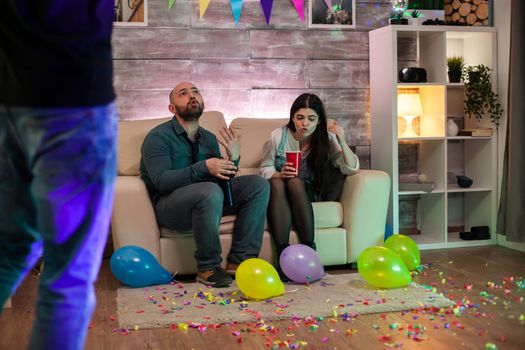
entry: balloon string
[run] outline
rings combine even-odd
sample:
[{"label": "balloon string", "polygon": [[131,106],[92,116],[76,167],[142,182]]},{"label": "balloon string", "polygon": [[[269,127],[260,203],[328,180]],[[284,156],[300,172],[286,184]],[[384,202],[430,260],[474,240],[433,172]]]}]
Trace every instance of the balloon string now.
[{"label": "balloon string", "polygon": [[174,281],[174,277],[178,274],[178,271],[176,271],[171,277],[171,281]]},{"label": "balloon string", "polygon": [[300,288],[296,288],[292,290],[285,290],[284,294],[294,293],[298,291],[299,289]]}]

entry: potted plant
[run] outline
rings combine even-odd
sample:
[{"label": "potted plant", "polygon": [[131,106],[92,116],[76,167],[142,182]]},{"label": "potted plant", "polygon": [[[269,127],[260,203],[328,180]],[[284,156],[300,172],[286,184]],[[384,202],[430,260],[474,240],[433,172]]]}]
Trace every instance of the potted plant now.
[{"label": "potted plant", "polygon": [[460,82],[462,73],[464,66],[464,58],[461,56],[452,56],[447,58],[448,75],[450,84],[451,83],[456,83]]},{"label": "potted plant", "polygon": [[421,13],[417,10],[413,10],[409,12],[410,16],[408,19],[409,20],[409,24],[414,25],[418,25],[419,23],[419,18],[421,15]]},{"label": "potted plant", "polygon": [[498,100],[498,94],[494,93],[492,88],[491,69],[481,63],[480,65],[474,66],[470,66],[464,67],[462,74],[463,81],[465,82],[465,98],[466,96],[464,107],[465,114],[469,117],[473,117],[480,121],[486,113],[488,113],[493,124],[498,127],[500,123],[500,119],[502,115],[503,111],[502,107]]}]

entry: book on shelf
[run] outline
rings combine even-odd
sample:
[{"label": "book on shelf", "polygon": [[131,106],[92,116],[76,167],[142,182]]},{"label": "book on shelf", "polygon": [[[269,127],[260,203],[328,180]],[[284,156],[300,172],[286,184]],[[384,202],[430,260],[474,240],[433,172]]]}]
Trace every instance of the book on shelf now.
[{"label": "book on shelf", "polygon": [[458,132],[458,136],[492,136],[492,129],[488,128],[475,128],[473,129],[463,129]]},{"label": "book on shelf", "polygon": [[399,182],[399,191],[418,191],[431,192],[434,188],[435,190],[435,183],[431,181],[421,181],[419,182]]}]

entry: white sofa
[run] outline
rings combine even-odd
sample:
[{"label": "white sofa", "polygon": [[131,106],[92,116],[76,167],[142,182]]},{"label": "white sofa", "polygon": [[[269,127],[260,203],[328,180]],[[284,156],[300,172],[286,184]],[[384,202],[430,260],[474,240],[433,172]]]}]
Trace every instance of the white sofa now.
[{"label": "white sofa", "polygon": [[[192,274],[197,272],[194,257],[195,245],[190,232],[175,232],[158,226],[146,188],[139,175],[140,149],[145,135],[157,125],[172,118],[164,118],[119,122],[118,150],[118,175],[116,183],[115,198],[111,221],[114,249],[131,244],[140,246],[151,252],[165,269],[173,273]],[[345,264],[356,262],[358,256],[363,249],[369,246],[382,244],[386,219],[390,184],[389,176],[381,171],[361,170],[357,175],[347,176],[340,202],[322,202],[313,204],[315,219],[315,237],[318,253],[324,266]],[[262,147],[270,132],[286,123],[288,119],[261,119],[239,118],[233,120],[230,126],[241,136],[241,158],[238,175],[249,174],[257,174],[262,155]],[[224,265],[231,243],[231,233],[233,228],[234,216],[227,216],[222,219],[220,227],[220,236]],[[223,115],[219,112],[208,111],[201,118],[201,126],[217,134],[220,127],[226,125]],[[272,262],[276,259],[270,235],[266,228],[260,258]],[[292,242],[297,242],[297,235],[292,231]]]}]

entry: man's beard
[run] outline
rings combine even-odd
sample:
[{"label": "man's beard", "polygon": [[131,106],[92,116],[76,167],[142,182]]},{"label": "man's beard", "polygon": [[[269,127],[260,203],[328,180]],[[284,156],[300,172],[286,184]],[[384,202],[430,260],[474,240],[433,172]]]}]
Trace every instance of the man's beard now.
[{"label": "man's beard", "polygon": [[193,109],[187,106],[183,107],[175,106],[176,111],[179,117],[180,116],[183,120],[188,121],[195,121],[199,119],[203,112],[204,107],[204,103],[200,104],[199,102],[197,107]]}]

